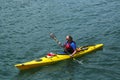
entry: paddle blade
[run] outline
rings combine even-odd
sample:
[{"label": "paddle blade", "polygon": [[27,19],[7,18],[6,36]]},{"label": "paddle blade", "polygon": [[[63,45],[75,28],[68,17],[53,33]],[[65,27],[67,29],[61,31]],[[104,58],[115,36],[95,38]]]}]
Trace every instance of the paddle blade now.
[{"label": "paddle blade", "polygon": [[63,47],[62,43],[59,41],[53,33],[50,33],[50,37],[55,40],[57,44],[61,47]]},{"label": "paddle blade", "polygon": [[50,33],[50,37],[54,39],[57,37],[52,33]]},{"label": "paddle blade", "polygon": [[80,64],[83,64],[82,60],[80,61],[74,58],[72,59],[74,60]]}]

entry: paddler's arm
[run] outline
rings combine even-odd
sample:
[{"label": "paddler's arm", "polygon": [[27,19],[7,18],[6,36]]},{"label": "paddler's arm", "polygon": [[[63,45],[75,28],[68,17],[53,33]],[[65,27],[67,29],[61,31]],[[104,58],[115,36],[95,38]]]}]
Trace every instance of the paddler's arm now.
[{"label": "paddler's arm", "polygon": [[75,53],[76,55],[77,50],[76,49],[76,45],[77,44],[73,43],[71,45],[74,51],[70,56],[73,57],[74,55]]},{"label": "paddler's arm", "polygon": [[74,51],[71,55],[70,53],[70,57],[73,57],[74,55],[74,53],[75,55],[77,51],[75,49]]}]

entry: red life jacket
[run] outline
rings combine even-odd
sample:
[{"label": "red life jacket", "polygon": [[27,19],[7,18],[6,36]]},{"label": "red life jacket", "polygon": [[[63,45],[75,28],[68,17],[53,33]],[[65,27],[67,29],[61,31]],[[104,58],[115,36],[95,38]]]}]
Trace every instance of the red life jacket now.
[{"label": "red life jacket", "polygon": [[72,53],[74,52],[74,51],[71,45],[71,42],[66,42],[65,45],[65,49],[66,51],[65,52],[69,53],[67,52]]},{"label": "red life jacket", "polygon": [[70,49],[71,47],[70,43],[66,43],[65,46],[66,49]]}]

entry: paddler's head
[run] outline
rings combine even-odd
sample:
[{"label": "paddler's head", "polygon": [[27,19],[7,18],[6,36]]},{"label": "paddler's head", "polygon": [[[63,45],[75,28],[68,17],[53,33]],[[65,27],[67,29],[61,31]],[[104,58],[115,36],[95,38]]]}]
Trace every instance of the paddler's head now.
[{"label": "paddler's head", "polygon": [[67,41],[69,42],[73,41],[73,38],[69,35],[67,35],[66,38]]}]

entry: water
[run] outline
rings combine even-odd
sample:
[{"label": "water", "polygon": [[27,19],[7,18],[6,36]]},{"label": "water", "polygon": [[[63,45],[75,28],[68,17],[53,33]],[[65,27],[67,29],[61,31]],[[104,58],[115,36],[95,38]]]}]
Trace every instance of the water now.
[{"label": "water", "polygon": [[[1,62],[0,69],[0,79],[3,80],[120,80],[120,50],[120,26],[120,4],[120,0],[1,0],[0,3],[0,64]],[[82,60],[83,64],[79,64],[75,61],[68,60],[52,65],[46,66],[41,68],[29,70],[21,72],[16,68],[14,66],[15,64],[20,63],[44,56],[46,54],[51,51],[56,52],[62,50],[49,36],[49,32],[53,32],[61,42],[65,42],[65,36],[69,34],[72,35],[78,46],[84,45],[88,45],[100,43],[104,44],[104,49],[85,56],[81,58],[77,58],[77,60]]]}]

